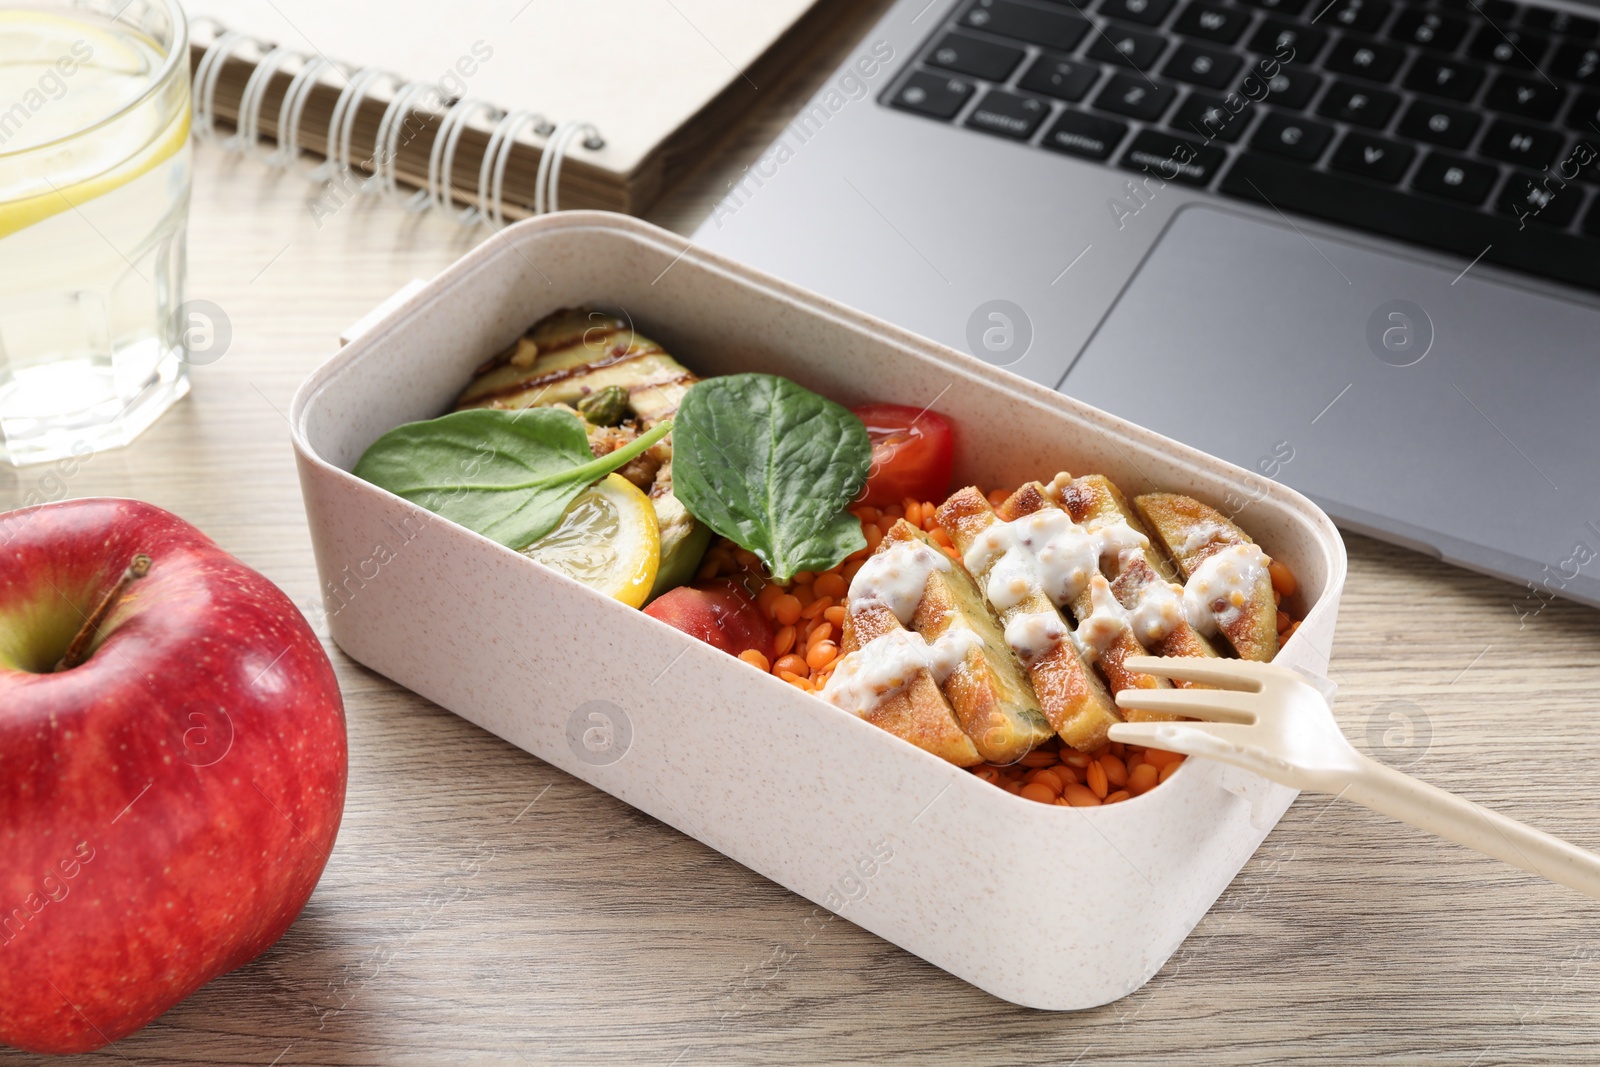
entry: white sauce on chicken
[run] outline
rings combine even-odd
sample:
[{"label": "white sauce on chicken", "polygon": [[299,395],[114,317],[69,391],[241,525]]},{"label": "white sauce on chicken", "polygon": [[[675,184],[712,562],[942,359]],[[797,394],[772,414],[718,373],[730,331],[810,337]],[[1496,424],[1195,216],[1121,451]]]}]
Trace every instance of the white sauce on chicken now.
[{"label": "white sauce on chicken", "polygon": [[976,632],[961,626],[953,626],[931,643],[912,630],[897,630],[883,635],[841,659],[820,695],[834,705],[859,716],[865,716],[885,698],[907,686],[920,670],[928,670],[936,683],[942,684],[974,648],[980,647],[983,641]]},{"label": "white sauce on chicken", "polygon": [[1202,523],[1195,526],[1186,536],[1183,542],[1178,547],[1178,555],[1182,557],[1188,557],[1218,538],[1227,538],[1227,532],[1221,527],[1213,523]]},{"label": "white sauce on chicken", "polygon": [[1138,641],[1148,646],[1164,640],[1187,616],[1183,587],[1157,578],[1140,588],[1137,602],[1128,612],[1129,625]]},{"label": "white sauce on chicken", "polygon": [[1096,575],[1090,585],[1091,613],[1081,620],[1074,634],[1074,642],[1083,653],[1098,657],[1104,652],[1118,636],[1129,628],[1129,617],[1110,589],[1110,585],[1103,576]]},{"label": "white sauce on chicken", "polygon": [[[1049,507],[1010,522],[996,520],[977,537],[963,558],[968,570],[977,575],[988,568],[983,584],[990,604],[1002,615],[1036,593],[1043,593],[1055,606],[1065,608],[1089,589],[1095,609],[1073,638],[1080,651],[1088,649],[1097,654],[1131,623],[1100,574],[1102,562],[1114,562],[1113,570],[1121,570],[1128,552],[1142,553],[1150,542],[1120,518],[1079,526],[1064,509]],[[1057,613],[1034,612],[1014,617],[1006,626],[1006,642],[1026,665],[1050,651],[1069,632]],[[1147,630],[1152,621],[1174,613],[1175,626],[1177,607],[1154,604],[1138,616]]]},{"label": "white sauce on chicken", "polygon": [[919,540],[894,543],[888,548],[868,558],[852,580],[848,593],[849,602],[874,601],[881,603],[896,616],[903,625],[909,625],[922,596],[929,576],[935,571],[948,572],[951,567],[950,561],[944,554]]},{"label": "white sauce on chicken", "polygon": [[1070,632],[1060,615],[1054,611],[1032,613],[1019,613],[1006,624],[1004,635],[1007,643],[1025,666],[1029,666],[1050,652],[1062,641],[1068,638]]},{"label": "white sauce on chicken", "polygon": [[1123,519],[1119,519],[1090,523],[1086,528],[1099,541],[1101,561],[1115,561],[1117,566],[1114,570],[1119,571],[1125,564],[1125,556],[1130,553],[1142,554],[1149,545],[1148,539],[1142,534],[1134,530]]},{"label": "white sauce on chicken", "polygon": [[1034,592],[1042,592],[1058,607],[1067,606],[1082,593],[1107,557],[1119,561],[1127,551],[1141,551],[1149,544],[1146,538],[1120,520],[1081,527],[1062,509],[1050,507],[1010,522],[995,521],[976,538],[963,559],[969,571],[976,574],[989,567],[985,591],[996,611],[1010,610]]},{"label": "white sauce on chicken", "polygon": [[1208,636],[1215,633],[1218,627],[1231,625],[1250,600],[1269,563],[1269,559],[1258,546],[1244,541],[1226,547],[1209,556],[1196,567],[1185,586],[1183,597],[1186,617],[1195,630]]}]

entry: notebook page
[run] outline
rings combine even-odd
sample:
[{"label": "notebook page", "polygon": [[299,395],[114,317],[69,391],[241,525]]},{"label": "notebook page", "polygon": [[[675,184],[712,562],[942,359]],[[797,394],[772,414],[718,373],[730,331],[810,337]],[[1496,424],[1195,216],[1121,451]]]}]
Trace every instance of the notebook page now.
[{"label": "notebook page", "polygon": [[596,124],[607,143],[598,153],[575,149],[584,159],[619,175],[625,175],[732,81],[749,81],[742,72],[807,11],[815,0],[183,0],[191,18],[209,15],[228,27],[278,45],[362,67],[379,67],[408,79],[441,82],[448,93],[485,100],[512,110],[530,108],[557,122],[577,118]]}]

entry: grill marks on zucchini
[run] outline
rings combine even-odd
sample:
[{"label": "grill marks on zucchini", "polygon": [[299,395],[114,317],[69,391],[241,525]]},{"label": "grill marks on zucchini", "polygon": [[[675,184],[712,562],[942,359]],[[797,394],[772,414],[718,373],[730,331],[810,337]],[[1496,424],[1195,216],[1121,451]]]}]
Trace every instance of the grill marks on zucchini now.
[{"label": "grill marks on zucchini", "polygon": [[[558,310],[533,325],[519,340],[482,367],[457,400],[457,410],[476,408],[518,409],[563,406],[581,411],[580,405],[597,394],[619,390],[627,396],[622,419],[603,418],[590,434],[591,445],[598,455],[674,416],[688,389],[699,379],[653,340],[638,333],[621,317],[582,307]],[[673,493],[670,436],[659,449],[666,454],[646,490],[656,510],[661,540],[661,563],[651,597],[690,580],[709,542],[709,530],[695,521]],[[648,468],[632,480],[649,479]]]},{"label": "grill marks on zucchini", "polygon": [[585,331],[559,334],[554,342],[541,344],[526,337],[493,364],[482,371],[461,395],[457,407],[491,407],[516,408],[576,403],[583,398],[606,387],[618,386],[628,393],[631,408],[647,428],[672,415],[688,387],[699,380],[656,343],[612,319]]}]

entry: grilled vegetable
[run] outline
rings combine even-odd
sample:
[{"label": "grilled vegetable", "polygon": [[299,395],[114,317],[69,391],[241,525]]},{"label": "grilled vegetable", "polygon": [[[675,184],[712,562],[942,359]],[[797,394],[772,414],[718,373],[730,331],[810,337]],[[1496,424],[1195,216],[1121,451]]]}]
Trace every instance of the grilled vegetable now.
[{"label": "grilled vegetable", "polygon": [[[1133,671],[1125,666],[1125,659],[1147,654],[1126,623],[1126,616],[1112,594],[1106,578],[1097,574],[1070,605],[1078,625],[1077,632],[1106,677],[1113,694],[1129,688],[1171,688],[1168,680]],[[1043,486],[1036,482],[1023,485],[999,509],[1000,516],[1009,521],[1056,505]],[[1121,521],[1120,512],[1101,496],[1096,506],[1080,514],[1068,511],[1073,521],[1093,531],[1103,530]],[[1135,712],[1131,718],[1140,719],[1144,714]]]},{"label": "grilled vegetable", "polygon": [[656,510],[661,541],[661,560],[652,597],[691,581],[711,541],[712,530],[694,518],[673,491],[672,472],[669,464],[662,468],[648,494]]},{"label": "grilled vegetable", "polygon": [[1207,610],[1243,659],[1270,661],[1278,650],[1277,611],[1269,570],[1270,560],[1237,525],[1217,511],[1188,497],[1161,493],[1137,497],[1133,504],[1174,560],[1187,583],[1186,594]]},{"label": "grilled vegetable", "polygon": [[[1001,624],[1028,633],[1030,620],[1039,620],[1035,628],[1050,631],[1039,635],[1038,646],[1022,659],[1043,713],[1065,743],[1087,751],[1104,743],[1110,726],[1122,719],[1099,677],[1087,666],[1070,636],[1068,626],[1046,594],[1036,589],[1015,605],[998,613]],[[970,487],[957,491],[938,508],[937,518],[964,556],[997,518],[991,504],[978,489]],[[972,574],[981,588],[985,586],[996,559],[989,559]]]},{"label": "grilled vegetable", "polygon": [[[867,721],[956,765],[966,767],[982,762],[982,756],[962,729],[962,725],[928,669],[919,669],[901,689],[889,694],[861,715]],[[875,639],[903,629],[897,617],[881,603],[869,601],[853,606],[845,619],[840,649],[843,654],[855,652]]]},{"label": "grilled vegetable", "polygon": [[[1086,523],[1120,520],[1148,539],[1148,532],[1127,500],[1111,481],[1100,474],[1074,479],[1059,473],[1048,489],[1077,522]],[[1118,561],[1119,568],[1111,585],[1112,591],[1127,610],[1134,611],[1148,598],[1168,593],[1181,596],[1182,589],[1166,583],[1178,574],[1171,561],[1151,543],[1142,546],[1139,556],[1130,555]],[[1215,647],[1180,614],[1170,621],[1170,629],[1160,640],[1151,640],[1148,634],[1134,635],[1154,654],[1161,656],[1218,656]],[[1194,687],[1194,682],[1180,681],[1172,683],[1180,688]]]},{"label": "grilled vegetable", "polygon": [[[962,567],[954,566],[949,571],[930,574],[912,620],[912,627],[931,643],[953,627],[962,626],[975,632],[982,641],[947,678],[943,690],[967,734],[985,760],[996,763],[1013,763],[1055,733],[1039,708],[1039,702],[977,585]],[[933,545],[928,534],[901,519],[885,535],[881,547],[914,538]]]},{"label": "grilled vegetable", "polygon": [[[590,423],[589,442],[596,457],[610,453],[673,414],[690,386],[699,380],[652,340],[635,332],[623,318],[586,308],[560,309],[534,324],[520,340],[483,367],[459,398],[456,409],[481,408],[515,409],[561,406],[573,408]],[[671,437],[619,472],[647,492],[657,512],[662,554],[651,598],[691,579],[709,542],[710,532],[694,520],[672,492]]]},{"label": "grilled vegetable", "polygon": [[560,404],[575,405],[587,396],[614,384],[627,392],[629,409],[646,428],[670,415],[696,377],[663,350],[658,343],[635,332],[624,319],[581,308],[560,310],[535,324],[518,343],[482,369],[458,399],[458,407],[497,407],[513,409]]}]

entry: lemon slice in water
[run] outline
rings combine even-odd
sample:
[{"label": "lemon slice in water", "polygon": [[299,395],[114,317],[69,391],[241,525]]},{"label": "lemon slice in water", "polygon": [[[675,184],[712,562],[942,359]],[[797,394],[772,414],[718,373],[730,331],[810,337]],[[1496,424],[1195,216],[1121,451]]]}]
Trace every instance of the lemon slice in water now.
[{"label": "lemon slice in water", "polygon": [[166,71],[167,55],[154,40],[123,22],[98,18],[87,12],[80,18],[26,9],[0,11],[0,150],[12,158],[0,162],[0,239],[62,212],[72,210],[138,179],[180,152],[188,142],[191,115],[185,74],[175,83],[157,81]]},{"label": "lemon slice in water", "polygon": [[659,565],[660,548],[659,529],[654,508],[646,494],[615,472],[584,491],[570,505],[557,528],[522,552],[526,555],[598,591],[634,607],[642,606],[651,590]]}]

